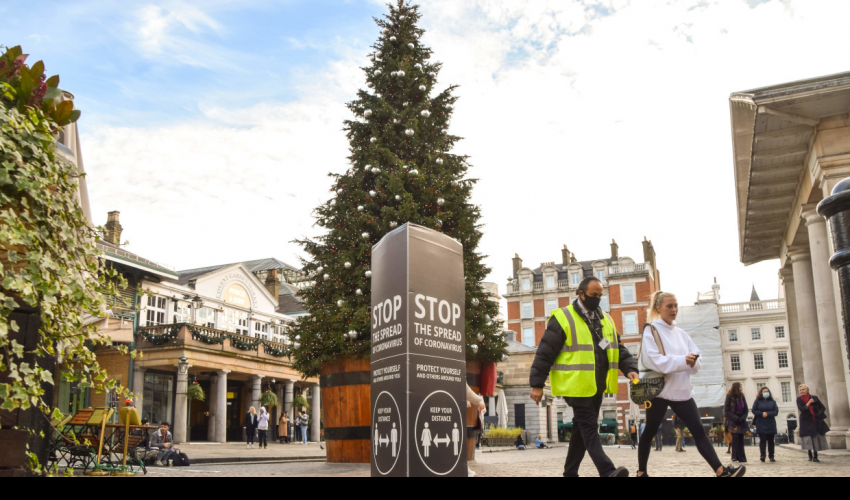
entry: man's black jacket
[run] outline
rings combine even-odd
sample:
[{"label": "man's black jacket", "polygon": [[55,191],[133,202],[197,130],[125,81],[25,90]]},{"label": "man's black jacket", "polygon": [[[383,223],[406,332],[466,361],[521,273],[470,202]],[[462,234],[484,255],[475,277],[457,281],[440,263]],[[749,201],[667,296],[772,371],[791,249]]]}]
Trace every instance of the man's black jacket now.
[{"label": "man's black jacket", "polygon": [[[549,321],[545,332],[542,338],[530,372],[530,387],[535,388],[543,388],[548,377],[551,368],[566,342],[566,334],[556,318],[552,317]],[[633,372],[638,374],[638,362],[620,341],[620,337],[615,328],[615,333],[619,347],[619,368],[622,373],[627,374]],[[579,305],[573,304],[581,319],[587,324],[588,320]],[[608,365],[606,359],[605,366],[600,368],[600,362],[596,362],[597,372],[603,367],[606,372]],[[594,342],[597,360],[601,350],[598,345]],[[601,318],[604,313],[598,308],[597,315]],[[597,381],[602,374],[597,373]]]}]

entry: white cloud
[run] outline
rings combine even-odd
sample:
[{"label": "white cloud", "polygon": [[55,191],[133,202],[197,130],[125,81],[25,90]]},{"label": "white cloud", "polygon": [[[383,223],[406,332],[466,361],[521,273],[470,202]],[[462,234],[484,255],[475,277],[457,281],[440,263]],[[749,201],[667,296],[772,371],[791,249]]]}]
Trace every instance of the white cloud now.
[{"label": "white cloud", "polygon": [[[727,98],[731,92],[847,70],[831,48],[845,46],[843,26],[850,4],[840,0],[686,0],[597,1],[429,0],[422,4],[424,39],[444,66],[439,83],[462,85],[451,130],[464,138],[457,151],[472,156],[473,175],[481,179],[473,200],[482,205],[486,225],[482,248],[495,272],[489,277],[503,288],[515,251],[530,265],[559,258],[564,242],[582,259],[607,256],[611,237],[619,241],[622,253],[640,259],[643,235],[655,241],[664,288],[679,293],[685,302],[717,276],[728,300],[746,300],[755,281],[763,298],[776,296],[776,263],[747,267],[739,265]],[[366,65],[366,47],[348,49],[335,64],[302,74],[304,86],[299,101],[259,104],[249,109],[225,109],[201,104],[207,119],[154,129],[102,128],[84,137],[95,214],[118,208],[134,251],[182,268],[275,255],[290,261],[299,248],[286,242],[314,231],[310,211],[329,196],[327,171],[342,172],[347,166],[348,145],[341,128],[349,114],[344,105],[364,83],[357,66]],[[143,50],[166,54],[193,32],[221,29],[201,17],[179,16],[158,7],[143,26],[154,42]],[[179,49],[184,64],[208,65],[207,53]]]}]

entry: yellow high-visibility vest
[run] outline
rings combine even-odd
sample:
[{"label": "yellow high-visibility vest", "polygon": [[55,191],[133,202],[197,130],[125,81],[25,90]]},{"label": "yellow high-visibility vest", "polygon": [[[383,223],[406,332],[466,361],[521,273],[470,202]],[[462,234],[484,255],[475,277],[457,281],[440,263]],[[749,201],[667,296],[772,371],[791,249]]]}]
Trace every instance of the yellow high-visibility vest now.
[{"label": "yellow high-visibility vest", "polygon": [[[566,335],[565,344],[550,371],[550,382],[553,396],[570,397],[591,397],[597,395],[597,389],[595,373],[594,338],[590,328],[578,314],[573,304],[563,309],[555,309],[550,316],[556,318]],[[611,343],[606,350],[609,363],[605,393],[614,394],[618,393],[619,351],[619,342],[613,321],[607,313],[601,321],[603,336]]]}]

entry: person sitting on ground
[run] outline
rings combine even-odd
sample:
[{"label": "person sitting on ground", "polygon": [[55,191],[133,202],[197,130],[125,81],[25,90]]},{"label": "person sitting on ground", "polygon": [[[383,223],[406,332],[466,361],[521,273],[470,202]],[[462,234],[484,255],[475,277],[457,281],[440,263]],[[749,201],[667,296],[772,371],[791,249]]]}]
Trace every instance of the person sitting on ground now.
[{"label": "person sitting on ground", "polygon": [[169,430],[170,426],[168,422],[162,422],[159,431],[155,432],[151,437],[151,446],[159,449],[154,465],[167,466],[167,460],[175,452],[172,435]]},{"label": "person sitting on ground", "polygon": [[518,435],[517,439],[514,444],[516,446],[517,450],[521,450],[521,451],[526,449],[526,447],[521,435],[522,434]]},{"label": "person sitting on ground", "polygon": [[550,447],[545,444],[542,440],[542,435],[538,435],[535,441],[535,445],[537,449],[550,449]]}]

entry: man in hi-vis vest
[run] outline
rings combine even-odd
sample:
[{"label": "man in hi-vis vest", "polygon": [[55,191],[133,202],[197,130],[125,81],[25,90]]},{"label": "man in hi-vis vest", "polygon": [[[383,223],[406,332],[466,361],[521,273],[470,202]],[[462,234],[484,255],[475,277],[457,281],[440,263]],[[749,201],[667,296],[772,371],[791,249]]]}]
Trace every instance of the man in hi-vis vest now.
[{"label": "man in hi-vis vest", "polygon": [[617,468],[605,454],[598,433],[598,418],[604,394],[617,394],[620,370],[630,379],[638,378],[638,362],[622,344],[612,318],[598,307],[605,291],[600,280],[594,277],[587,277],[579,284],[578,299],[566,308],[553,310],[530,372],[531,399],[540,404],[546,380],[549,376],[553,396],[562,396],[574,411],[573,425],[563,477],[577,477],[584,454],[588,452],[601,477],[628,477],[628,470],[622,467]]}]

